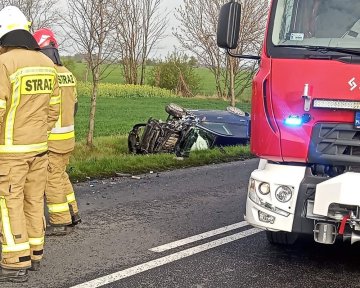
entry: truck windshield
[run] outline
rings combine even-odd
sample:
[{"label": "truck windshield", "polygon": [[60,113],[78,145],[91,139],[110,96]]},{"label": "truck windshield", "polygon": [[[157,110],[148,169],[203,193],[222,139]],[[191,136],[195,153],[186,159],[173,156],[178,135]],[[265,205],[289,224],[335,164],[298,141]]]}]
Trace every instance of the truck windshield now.
[{"label": "truck windshield", "polygon": [[272,32],[272,44],[276,46],[285,46],[289,47],[304,46],[344,48],[360,49],[360,0],[278,0],[276,5],[274,22]]}]

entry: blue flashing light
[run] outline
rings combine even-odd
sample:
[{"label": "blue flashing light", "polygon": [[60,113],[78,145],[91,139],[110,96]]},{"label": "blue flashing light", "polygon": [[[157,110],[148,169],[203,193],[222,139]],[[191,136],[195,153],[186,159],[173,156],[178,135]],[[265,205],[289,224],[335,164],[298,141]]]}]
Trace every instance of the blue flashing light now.
[{"label": "blue flashing light", "polygon": [[290,116],[286,119],[285,120],[285,125],[294,127],[297,126],[301,126],[303,123],[302,118],[301,118],[298,116]]}]

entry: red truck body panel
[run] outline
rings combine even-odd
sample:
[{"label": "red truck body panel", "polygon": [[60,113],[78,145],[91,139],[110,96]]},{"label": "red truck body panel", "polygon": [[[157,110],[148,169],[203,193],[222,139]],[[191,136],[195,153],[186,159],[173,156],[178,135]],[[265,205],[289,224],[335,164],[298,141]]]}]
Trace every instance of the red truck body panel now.
[{"label": "red truck body panel", "polygon": [[[261,57],[259,70],[253,81],[251,135],[251,152],[259,157],[274,161],[297,162],[306,163],[309,151],[312,147],[310,143],[313,125],[320,122],[354,123],[355,111],[345,110],[318,109],[311,107],[309,112],[304,111],[304,85],[309,84],[309,95],[313,99],[355,100],[360,102],[360,65],[345,63],[336,60],[320,59],[280,59],[270,58],[266,53],[267,49],[265,40]],[[291,115],[300,117],[306,113],[310,114],[311,121],[299,127],[286,126],[284,122]],[[349,81],[355,78],[358,83],[357,89],[351,89]]]}]

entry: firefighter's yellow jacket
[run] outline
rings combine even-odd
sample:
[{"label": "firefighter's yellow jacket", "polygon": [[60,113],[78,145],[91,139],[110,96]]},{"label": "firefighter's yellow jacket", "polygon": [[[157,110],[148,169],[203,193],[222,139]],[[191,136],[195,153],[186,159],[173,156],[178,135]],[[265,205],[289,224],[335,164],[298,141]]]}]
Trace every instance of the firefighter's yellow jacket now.
[{"label": "firefighter's yellow jacket", "polygon": [[60,115],[58,120],[49,137],[49,150],[53,152],[60,153],[67,153],[73,151],[75,144],[74,121],[74,115],[75,103],[77,103],[76,78],[65,66],[56,66],[58,76],[58,80],[60,91]]},{"label": "firefighter's yellow jacket", "polygon": [[39,154],[48,150],[48,136],[58,119],[60,107],[60,99],[57,75],[54,63],[46,56],[40,52],[30,50],[15,48],[9,48],[0,55],[0,156],[18,155],[25,154],[29,156]]}]

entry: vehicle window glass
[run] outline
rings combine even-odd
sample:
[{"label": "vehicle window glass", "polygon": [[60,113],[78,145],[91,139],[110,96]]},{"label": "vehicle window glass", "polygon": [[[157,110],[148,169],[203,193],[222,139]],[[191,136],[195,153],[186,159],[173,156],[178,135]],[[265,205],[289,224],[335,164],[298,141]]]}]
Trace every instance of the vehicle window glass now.
[{"label": "vehicle window glass", "polygon": [[233,135],[233,134],[229,126],[225,123],[221,123],[205,122],[201,122],[200,126],[202,126],[205,128],[215,132],[223,135],[227,135],[229,136]]},{"label": "vehicle window glass", "polygon": [[272,40],[274,45],[298,45],[321,46],[349,48],[360,48],[360,0],[278,0],[276,10],[272,35]]}]

